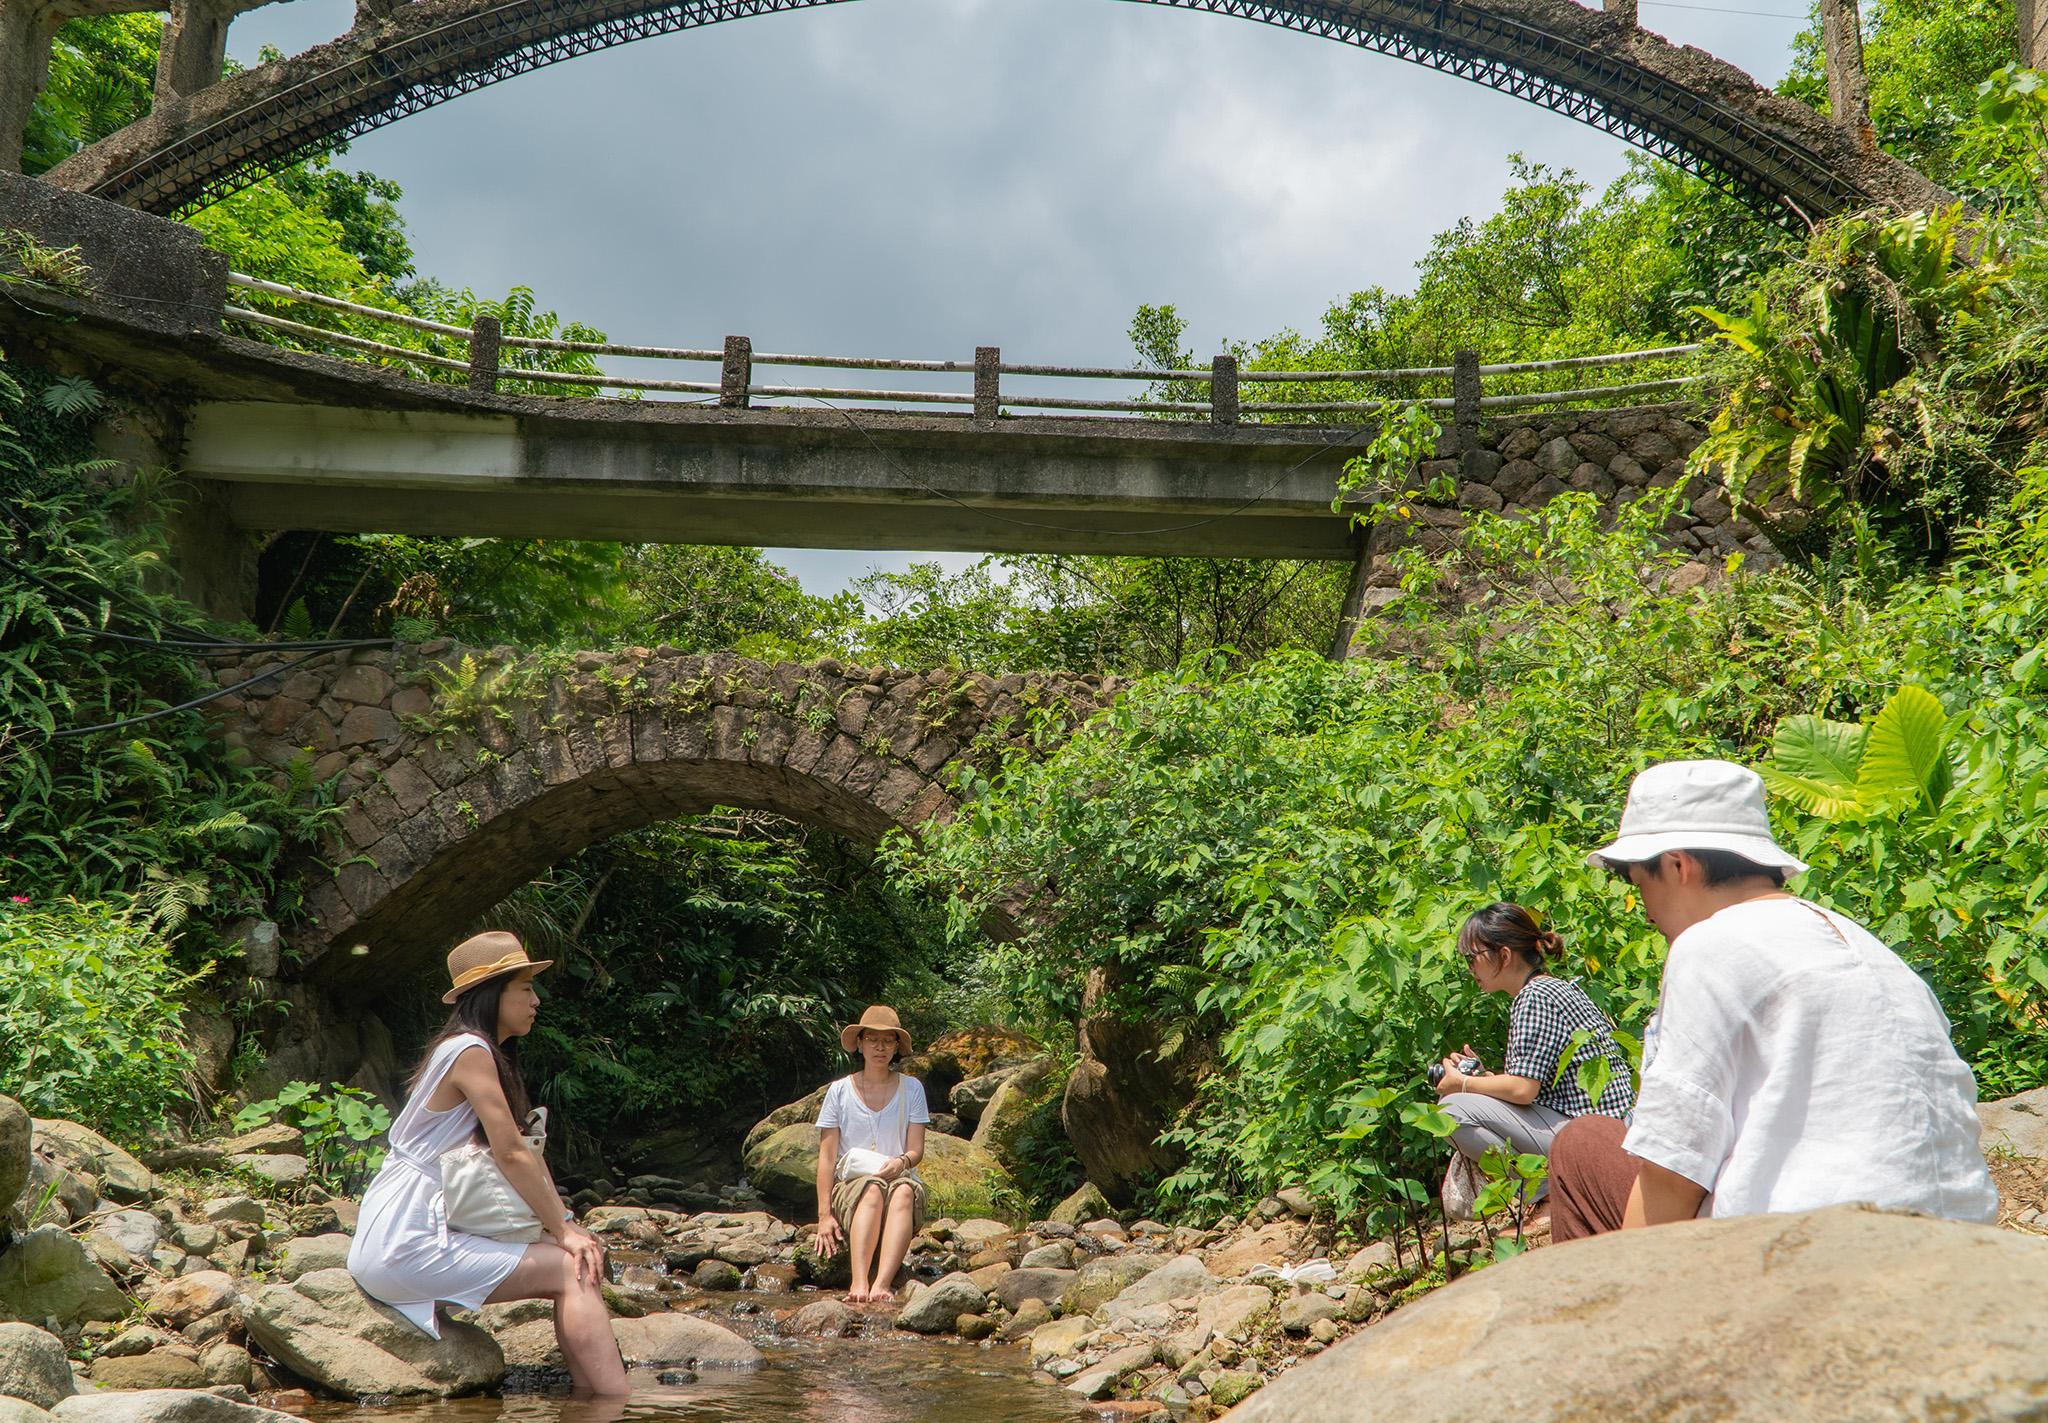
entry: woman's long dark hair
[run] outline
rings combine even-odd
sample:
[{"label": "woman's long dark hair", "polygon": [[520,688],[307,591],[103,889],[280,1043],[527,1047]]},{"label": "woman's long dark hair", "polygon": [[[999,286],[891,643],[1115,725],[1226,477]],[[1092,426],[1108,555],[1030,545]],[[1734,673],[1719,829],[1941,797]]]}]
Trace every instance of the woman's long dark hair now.
[{"label": "woman's long dark hair", "polygon": [[1458,941],[1459,952],[1469,959],[1479,953],[1500,949],[1510,950],[1534,972],[1546,972],[1546,960],[1562,953],[1563,941],[1559,935],[1542,927],[1534,913],[1521,905],[1509,902],[1495,902],[1473,913],[1461,928]]},{"label": "woman's long dark hair", "polygon": [[501,1044],[498,1039],[498,1019],[502,993],[516,975],[505,974],[476,985],[458,998],[446,1023],[430,1038],[407,1084],[408,1097],[418,1090],[426,1068],[438,1046],[452,1037],[471,1034],[483,1037],[493,1055],[498,1078],[516,1125],[523,1131],[533,1104],[519,1071],[517,1038]]}]

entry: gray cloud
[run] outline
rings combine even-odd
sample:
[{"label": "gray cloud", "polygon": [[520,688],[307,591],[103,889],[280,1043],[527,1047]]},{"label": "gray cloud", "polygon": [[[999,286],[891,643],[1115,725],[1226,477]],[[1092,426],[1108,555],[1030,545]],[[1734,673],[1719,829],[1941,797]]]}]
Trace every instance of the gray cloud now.
[{"label": "gray cloud", "polygon": [[[1098,0],[874,0],[703,28],[574,60],[468,96],[359,140],[347,160],[400,181],[422,271],[490,293],[525,282],[549,305],[628,340],[705,346],[744,332],[762,349],[970,358],[976,343],[999,343],[1015,359],[1121,365],[1131,358],[1125,330],[1139,302],[1176,302],[1198,352],[1286,327],[1313,328],[1328,302],[1367,284],[1404,286],[1431,233],[1497,202],[1511,151],[1604,181],[1621,170],[1626,150],[1614,140],[1517,100],[1382,56],[1229,18]],[[1709,10],[1645,5],[1649,24],[1776,78],[1797,24]],[[265,41],[295,51],[347,26],[345,0],[291,0],[237,20],[231,49],[247,61]],[[902,558],[792,553],[785,558],[811,586],[838,587],[850,568]],[[1794,0],[1758,0],[1754,8],[1791,11]]]}]

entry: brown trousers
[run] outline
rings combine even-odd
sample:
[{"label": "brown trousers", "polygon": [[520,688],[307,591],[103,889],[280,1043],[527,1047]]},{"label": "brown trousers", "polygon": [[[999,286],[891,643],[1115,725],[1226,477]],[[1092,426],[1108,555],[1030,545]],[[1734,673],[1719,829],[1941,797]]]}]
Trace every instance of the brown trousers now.
[{"label": "brown trousers", "polygon": [[1559,1243],[1620,1229],[1629,1197],[1638,1176],[1639,1163],[1623,1151],[1622,1142],[1628,1127],[1619,1119],[1595,1115],[1575,1117],[1556,1134],[1549,1155],[1549,1193],[1553,1239]]}]

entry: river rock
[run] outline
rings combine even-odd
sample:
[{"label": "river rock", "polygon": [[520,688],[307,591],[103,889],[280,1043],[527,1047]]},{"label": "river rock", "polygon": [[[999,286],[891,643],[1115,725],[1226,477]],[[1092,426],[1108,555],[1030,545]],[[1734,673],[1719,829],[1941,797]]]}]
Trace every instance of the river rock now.
[{"label": "river rock", "polygon": [[21,1399],[0,1394],[0,1423],[53,1423],[54,1415]]},{"label": "river rock", "polygon": [[263,1205],[250,1196],[237,1194],[209,1200],[202,1205],[201,1212],[206,1221],[217,1226],[235,1223],[261,1225],[265,1218]]},{"label": "river rock", "polygon": [[1978,1105],[1981,1128],[1981,1144],[1988,1155],[2006,1151],[2048,1163],[2048,1087],[2042,1087],[2013,1097]]},{"label": "river rock", "polygon": [[51,1319],[64,1328],[88,1321],[116,1321],[129,1312],[126,1298],[78,1240],[57,1225],[41,1225],[20,1238],[0,1256],[0,1318],[40,1323]]},{"label": "river rock", "polygon": [[36,1145],[71,1171],[95,1177],[100,1181],[100,1194],[120,1204],[145,1204],[158,1194],[157,1178],[138,1159],[90,1129],[69,1121],[36,1119],[34,1123]]},{"label": "river rock", "polygon": [[1111,1214],[1111,1204],[1099,1189],[1089,1182],[1085,1183],[1056,1206],[1048,1218],[1054,1222],[1079,1228],[1084,1221]]},{"label": "river rock", "polygon": [[62,1423],[299,1423],[292,1415],[232,1400],[208,1391],[147,1390],[139,1391],[109,1391],[77,1395],[61,1401],[51,1412]]},{"label": "river rock", "polygon": [[228,1160],[230,1165],[252,1173],[276,1185],[291,1186],[306,1181],[310,1175],[309,1163],[302,1157],[297,1155],[264,1153],[243,1153],[230,1156]]},{"label": "river rock", "polygon": [[742,1277],[740,1269],[730,1262],[719,1259],[707,1259],[702,1261],[692,1275],[691,1282],[695,1288],[708,1291],[733,1291],[740,1288]]},{"label": "river rock", "polygon": [[160,1242],[161,1226],[156,1217],[144,1211],[130,1209],[114,1212],[100,1219],[91,1232],[92,1237],[109,1243],[133,1261],[139,1263],[147,1263]]},{"label": "river rock", "polygon": [[1013,1270],[996,1282],[993,1293],[1006,1310],[1018,1311],[1026,1300],[1039,1300],[1049,1305],[1061,1300],[1075,1281],[1076,1272],[1070,1269],[1034,1267]]},{"label": "river rock", "polygon": [[1106,1398],[1114,1389],[1115,1384],[1126,1375],[1151,1365],[1157,1358],[1156,1344],[1149,1341],[1130,1345],[1112,1352],[1095,1365],[1079,1372],[1066,1387],[1088,1399]]},{"label": "river rock", "polygon": [[205,1387],[209,1381],[197,1361],[185,1354],[167,1351],[153,1351],[147,1353],[110,1358],[102,1357],[94,1362],[91,1375],[93,1383],[104,1389],[132,1390],[189,1389]]},{"label": "river rock", "polygon": [[1070,1315],[1085,1315],[1117,1296],[1168,1261],[1164,1255],[1130,1252],[1092,1260],[1081,1267],[1061,1297],[1062,1313]]},{"label": "river rock", "polygon": [[201,1352],[199,1363],[209,1385],[249,1387],[254,1378],[254,1360],[246,1349],[226,1339],[220,1339],[206,1346]]},{"label": "river rock", "polygon": [[1218,1335],[1242,1344],[1274,1310],[1273,1292],[1262,1285],[1248,1284],[1228,1287],[1203,1300],[1197,1307],[1198,1323]]},{"label": "river rock", "polygon": [[1342,1316],[1344,1306],[1338,1301],[1318,1290],[1284,1299],[1279,1310],[1279,1324],[1286,1333],[1299,1335],[1309,1333],[1317,1323],[1336,1319]]},{"label": "river rock", "polygon": [[345,1267],[352,1237],[336,1232],[318,1235],[293,1237],[281,1246],[280,1274],[286,1281],[295,1281],[302,1276],[317,1270]]},{"label": "river rock", "polygon": [[1280,1220],[1265,1224],[1236,1238],[1209,1252],[1207,1259],[1211,1273],[1226,1278],[1242,1276],[1259,1264],[1279,1265],[1286,1262],[1302,1243],[1305,1233],[1303,1227],[1291,1220]]},{"label": "river rock", "polygon": [[2048,1390],[2048,1355],[2039,1346],[2048,1322],[2048,1242],[1988,1228],[1842,1206],[1819,1212],[1700,1221],[1609,1235],[1523,1255],[1441,1289],[1281,1376],[1233,1418],[1240,1423],[1471,1422],[1474,1398],[1494,1397],[1502,1379],[1512,1377],[1517,1423],[1553,1423],[1588,1418],[1627,1423],[1710,1417],[1723,1423],[1779,1423],[1786,1418],[2032,1420]]},{"label": "river rock", "polygon": [[163,1284],[149,1299],[145,1312],[151,1318],[176,1329],[180,1329],[233,1303],[237,1297],[233,1279],[225,1271],[203,1270]]},{"label": "river rock", "polygon": [[308,1272],[293,1283],[266,1285],[243,1302],[248,1336],[290,1370],[347,1398],[375,1395],[448,1397],[475,1392],[496,1384],[504,1374],[504,1357],[490,1335],[478,1327],[443,1320],[440,1341],[432,1340],[394,1310],[364,1294],[344,1268]]},{"label": "river rock", "polygon": [[862,1326],[861,1314],[840,1300],[826,1299],[815,1301],[794,1312],[782,1325],[783,1332],[790,1335],[809,1337],[846,1337],[860,1334]]},{"label": "river rock", "polygon": [[0,1227],[4,1227],[10,1209],[26,1187],[31,1175],[33,1124],[29,1114],[12,1098],[0,1095]]},{"label": "river rock", "polygon": [[895,1317],[897,1327],[925,1334],[936,1334],[952,1330],[962,1314],[980,1314],[986,1306],[987,1296],[967,1275],[957,1272],[943,1277],[927,1287],[920,1289]]},{"label": "river rock", "polygon": [[1101,1306],[1113,1322],[1149,1307],[1207,1296],[1224,1288],[1223,1283],[1212,1276],[1197,1256],[1183,1255],[1172,1259],[1152,1270]]},{"label": "river rock", "polygon": [[63,1340],[26,1323],[0,1323],[0,1396],[16,1398],[45,1410],[76,1391]]},{"label": "river rock", "polygon": [[1034,1366],[1042,1366],[1044,1361],[1070,1354],[1081,1346],[1082,1341],[1096,1331],[1093,1322],[1085,1316],[1063,1318],[1041,1326],[1032,1333],[1030,1341],[1030,1353]]},{"label": "river rock", "polygon": [[681,1313],[660,1313],[636,1319],[614,1319],[611,1324],[627,1365],[658,1367],[683,1366],[698,1370],[713,1369],[759,1369],[765,1360],[759,1349],[732,1331],[707,1320]]}]

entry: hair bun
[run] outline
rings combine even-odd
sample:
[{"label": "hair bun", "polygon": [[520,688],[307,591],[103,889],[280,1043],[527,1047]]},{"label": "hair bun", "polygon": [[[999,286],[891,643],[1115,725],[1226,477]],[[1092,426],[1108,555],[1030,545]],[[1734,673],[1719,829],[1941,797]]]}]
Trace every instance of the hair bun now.
[{"label": "hair bun", "polygon": [[1564,944],[1560,935],[1551,930],[1544,930],[1541,934],[1539,940],[1540,949],[1546,958],[1562,956]]}]

